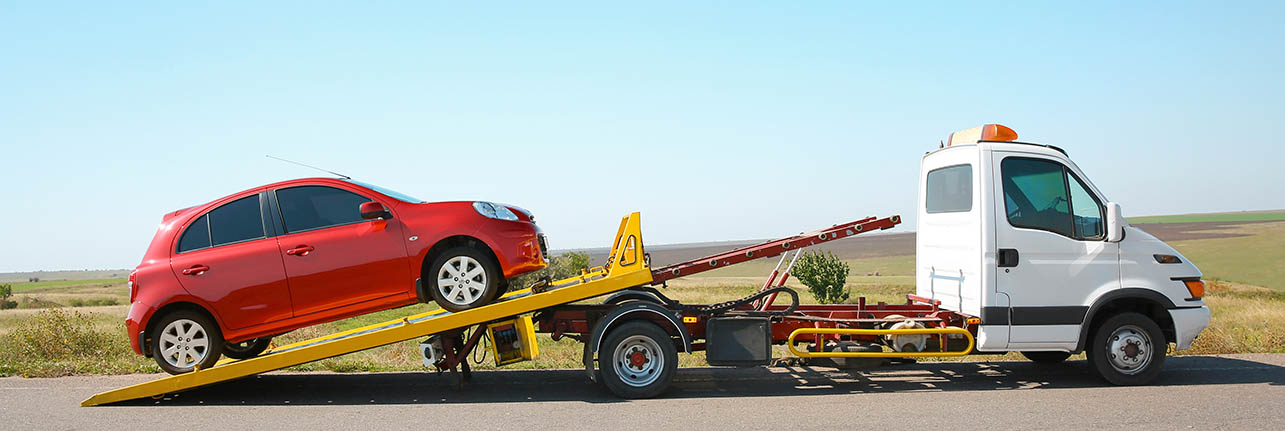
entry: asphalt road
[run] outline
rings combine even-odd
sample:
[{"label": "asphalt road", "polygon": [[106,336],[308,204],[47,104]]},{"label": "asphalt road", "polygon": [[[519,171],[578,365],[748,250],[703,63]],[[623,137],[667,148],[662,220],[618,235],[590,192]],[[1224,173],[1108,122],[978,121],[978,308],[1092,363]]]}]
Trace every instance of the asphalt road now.
[{"label": "asphalt road", "polygon": [[1020,362],[906,364],[863,371],[844,371],[827,368],[700,368],[680,370],[672,389],[658,400],[620,400],[586,378],[582,370],[565,370],[477,372],[472,383],[457,391],[442,377],[429,373],[334,374],[326,373],[275,373],[201,388],[158,400],[152,399],[84,409],[77,404],[95,393],[157,377],[144,375],[42,379],[0,378],[0,429],[169,429],[202,430],[299,429],[534,429],[585,430],[648,429],[806,429],[931,427],[949,429],[1285,429],[1285,353],[1169,358],[1158,382],[1146,387],[1111,387],[1099,381],[1081,361],[1049,366]]}]

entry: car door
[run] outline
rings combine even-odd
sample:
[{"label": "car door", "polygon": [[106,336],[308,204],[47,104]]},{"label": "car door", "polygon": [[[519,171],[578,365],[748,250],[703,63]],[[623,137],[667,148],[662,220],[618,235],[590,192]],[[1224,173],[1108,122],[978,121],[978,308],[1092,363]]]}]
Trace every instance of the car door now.
[{"label": "car door", "polygon": [[286,276],[276,239],[265,224],[263,194],[256,193],[229,202],[211,210],[192,220],[179,235],[171,261],[171,267],[184,288],[192,295],[203,300],[212,307],[224,326],[231,329],[238,329],[292,317],[292,311]]},{"label": "car door", "polygon": [[284,261],[296,317],[395,295],[407,295],[413,292],[414,278],[410,276],[409,264],[402,236],[402,224],[395,219],[361,219],[359,204],[375,200],[351,190],[327,185],[305,185],[278,189],[274,191],[285,233],[279,239],[281,257]]},{"label": "car door", "polygon": [[1010,348],[1053,349],[1074,348],[1090,301],[1105,291],[1119,287],[1119,251],[1117,243],[1105,242],[1105,211],[1101,201],[1067,165],[1055,159],[1020,153],[995,152],[993,165],[996,170],[996,198],[997,290],[1009,296]]}]

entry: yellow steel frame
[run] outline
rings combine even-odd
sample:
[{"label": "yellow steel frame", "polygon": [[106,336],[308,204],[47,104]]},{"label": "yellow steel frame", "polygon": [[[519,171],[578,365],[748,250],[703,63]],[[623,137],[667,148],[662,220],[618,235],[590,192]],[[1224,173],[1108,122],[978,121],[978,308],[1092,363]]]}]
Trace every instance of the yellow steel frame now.
[{"label": "yellow steel frame", "polygon": [[[964,356],[972,352],[975,345],[975,340],[971,333],[965,329],[957,327],[941,328],[882,329],[851,329],[829,328],[801,328],[792,332],[788,338],[787,345],[792,354],[802,357],[817,357],[838,358],[861,357],[890,358],[921,357],[939,357]],[[950,352],[818,352],[802,351],[797,349],[795,340],[796,336],[813,334],[832,335],[936,335],[943,337],[952,334],[961,334],[968,340],[968,347],[962,351]]]},{"label": "yellow steel frame", "polygon": [[244,360],[224,360],[209,368],[167,377],[98,394],[82,402],[81,406],[91,406],[172,393],[332,357],[520,315],[553,306],[566,304],[649,283],[653,280],[642,247],[640,214],[636,212],[622,218],[613,246],[613,252],[605,267],[597,267],[578,276],[553,282],[546,290],[536,293],[526,288],[506,294],[501,301],[481,307],[454,313],[437,310],[274,348],[260,356]]}]

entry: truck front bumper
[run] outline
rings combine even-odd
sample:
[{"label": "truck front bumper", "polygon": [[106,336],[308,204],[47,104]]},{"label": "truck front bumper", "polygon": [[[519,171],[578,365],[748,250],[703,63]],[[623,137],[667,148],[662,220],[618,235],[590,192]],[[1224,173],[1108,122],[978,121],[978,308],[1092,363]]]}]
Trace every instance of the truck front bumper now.
[{"label": "truck front bumper", "polygon": [[1177,349],[1182,350],[1188,349],[1201,331],[1207,327],[1210,322],[1211,316],[1211,312],[1208,306],[1202,306],[1197,308],[1186,308],[1170,309],[1169,312],[1174,323],[1174,327]]}]

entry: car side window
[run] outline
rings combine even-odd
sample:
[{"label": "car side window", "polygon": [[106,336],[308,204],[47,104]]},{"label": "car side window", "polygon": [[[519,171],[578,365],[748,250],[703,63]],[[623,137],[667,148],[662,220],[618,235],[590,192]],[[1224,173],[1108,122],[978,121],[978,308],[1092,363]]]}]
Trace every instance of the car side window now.
[{"label": "car side window", "polygon": [[1001,179],[1003,186],[1007,219],[1012,226],[1045,230],[1069,237],[1074,237],[1065,172],[1061,164],[1047,160],[1018,158],[1005,158],[1001,164]]},{"label": "car side window", "polygon": [[1067,174],[1069,178],[1070,202],[1072,210],[1075,238],[1080,239],[1102,239],[1105,231],[1104,222],[1103,207],[1078,178],[1071,174],[1068,169]]},{"label": "car side window", "polygon": [[206,248],[211,246],[208,218],[205,214],[190,223],[181,236],[177,250],[178,253],[183,253],[189,251]]},{"label": "car side window", "polygon": [[325,186],[300,186],[276,190],[276,194],[286,232],[291,233],[365,221],[360,216],[360,204],[371,201],[372,199],[341,189]]},{"label": "car side window", "polygon": [[210,211],[207,215],[208,219],[211,241],[214,246],[254,239],[265,237],[259,195],[255,194],[230,202]]}]

